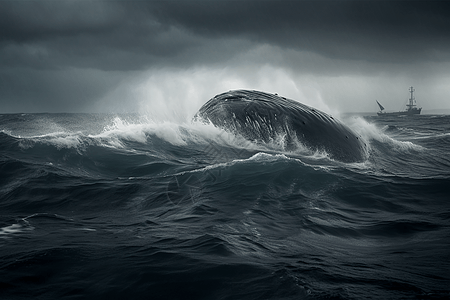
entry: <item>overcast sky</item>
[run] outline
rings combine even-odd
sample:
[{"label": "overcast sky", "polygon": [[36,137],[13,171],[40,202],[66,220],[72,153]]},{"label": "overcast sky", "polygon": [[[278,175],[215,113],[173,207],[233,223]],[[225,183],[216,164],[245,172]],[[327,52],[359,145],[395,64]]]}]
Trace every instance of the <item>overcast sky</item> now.
[{"label": "overcast sky", "polygon": [[202,0],[126,1],[52,0],[42,1],[0,0],[0,113],[25,112],[116,112],[139,111],[161,116],[167,114],[189,116],[214,95],[233,89],[255,89],[285,96],[329,112],[374,112],[378,110],[375,100],[380,101],[388,111],[402,110],[409,96],[408,88],[414,85],[417,103],[425,110],[450,109],[450,1],[270,1],[254,0],[238,1]]}]

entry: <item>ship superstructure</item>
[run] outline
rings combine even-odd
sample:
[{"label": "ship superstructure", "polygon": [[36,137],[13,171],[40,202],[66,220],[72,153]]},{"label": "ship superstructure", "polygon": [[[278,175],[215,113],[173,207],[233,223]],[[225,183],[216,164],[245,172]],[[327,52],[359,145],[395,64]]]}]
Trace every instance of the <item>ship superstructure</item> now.
[{"label": "ship superstructure", "polygon": [[411,86],[409,89],[410,95],[410,97],[406,106],[407,107],[405,111],[393,112],[384,112],[385,108],[377,101],[376,101],[381,111],[377,112],[378,116],[392,116],[413,115],[419,115],[421,112],[422,108],[417,108],[416,102],[415,100],[414,93],[415,89]]}]

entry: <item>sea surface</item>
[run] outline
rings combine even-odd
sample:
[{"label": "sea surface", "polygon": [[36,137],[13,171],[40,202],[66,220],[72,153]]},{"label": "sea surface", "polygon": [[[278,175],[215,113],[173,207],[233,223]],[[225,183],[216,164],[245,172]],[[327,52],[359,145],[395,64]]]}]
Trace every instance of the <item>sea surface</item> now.
[{"label": "sea surface", "polygon": [[326,152],[286,151],[281,143],[255,143],[203,123],[154,121],[147,116],[136,114],[2,114],[0,118],[0,299],[450,299],[450,115],[425,115],[406,117],[353,116],[341,119],[363,138],[368,145],[367,160],[357,163],[344,163],[330,159]]}]

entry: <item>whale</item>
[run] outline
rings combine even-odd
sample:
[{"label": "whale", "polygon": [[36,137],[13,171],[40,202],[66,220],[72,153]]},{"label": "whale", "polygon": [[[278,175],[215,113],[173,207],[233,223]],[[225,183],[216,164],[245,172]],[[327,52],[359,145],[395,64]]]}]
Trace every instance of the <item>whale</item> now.
[{"label": "whale", "polygon": [[238,134],[250,141],[268,143],[275,140],[281,136],[286,150],[296,150],[299,144],[310,151],[326,153],[329,158],[346,163],[361,162],[366,159],[367,146],[364,140],[350,128],[339,120],[324,112],[291,99],[264,92],[251,90],[233,90],[215,96],[205,103],[193,117],[193,121],[213,124],[214,126],[234,134]]}]

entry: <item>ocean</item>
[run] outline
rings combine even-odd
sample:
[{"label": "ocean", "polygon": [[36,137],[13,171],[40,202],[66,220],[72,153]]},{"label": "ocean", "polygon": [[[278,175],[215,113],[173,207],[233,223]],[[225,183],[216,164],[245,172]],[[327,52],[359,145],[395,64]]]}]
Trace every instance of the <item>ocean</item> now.
[{"label": "ocean", "polygon": [[345,163],[333,160],[324,152],[285,150],[281,142],[256,143],[217,128],[197,122],[155,121],[143,114],[4,114],[0,115],[0,299],[450,299],[450,115],[423,115],[411,117],[350,116],[340,119],[362,137],[367,145],[367,157],[363,162]]}]

